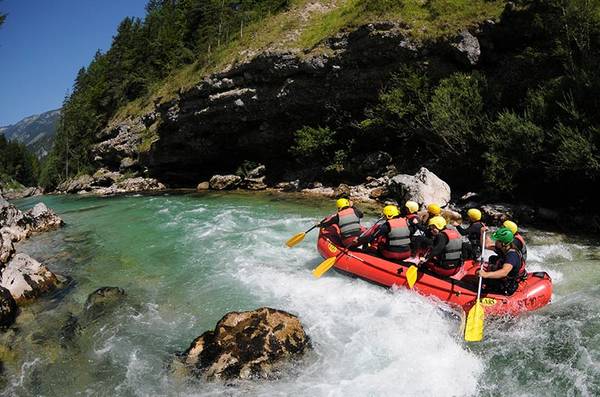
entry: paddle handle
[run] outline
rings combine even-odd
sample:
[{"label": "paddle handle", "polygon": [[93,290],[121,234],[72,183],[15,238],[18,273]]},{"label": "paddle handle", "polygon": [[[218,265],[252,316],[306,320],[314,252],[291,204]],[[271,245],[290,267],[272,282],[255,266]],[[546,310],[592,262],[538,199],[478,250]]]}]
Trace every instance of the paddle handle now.
[{"label": "paddle handle", "polygon": [[477,301],[481,300],[480,299],[482,284],[482,278],[481,273],[483,265],[483,261],[485,248],[486,236],[486,232],[484,229],[482,237],[482,243],[480,261],[480,273],[478,287],[477,297]]}]

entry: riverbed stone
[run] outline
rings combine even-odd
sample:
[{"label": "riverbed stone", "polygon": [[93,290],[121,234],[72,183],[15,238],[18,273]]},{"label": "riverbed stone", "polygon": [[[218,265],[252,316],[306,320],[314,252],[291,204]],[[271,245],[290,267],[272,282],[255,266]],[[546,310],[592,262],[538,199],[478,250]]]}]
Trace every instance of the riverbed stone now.
[{"label": "riverbed stone", "polygon": [[[279,189],[285,192],[295,192],[300,190],[300,180],[296,179],[297,180],[290,181],[286,181],[278,183],[275,186],[276,189]],[[322,184],[318,187],[313,186],[313,187],[318,188],[322,188],[323,186]]]},{"label": "riverbed stone", "polygon": [[5,327],[9,326],[14,323],[16,317],[18,312],[18,308],[15,300],[8,289],[0,286],[0,327]]},{"label": "riverbed stone", "polygon": [[198,191],[202,191],[210,189],[210,183],[207,181],[205,181],[198,184],[196,190]]},{"label": "riverbed stone", "polygon": [[244,312],[231,312],[225,315],[217,324],[214,330],[206,332],[194,340],[190,346],[180,357],[180,362],[188,373],[203,377],[208,380],[244,379],[261,378],[272,378],[276,376],[278,370],[288,361],[298,357],[310,347],[310,341],[297,317],[281,310],[264,307],[256,310]]},{"label": "riverbed stone", "polygon": [[52,230],[56,229],[60,227],[64,224],[63,220],[50,209],[43,203],[38,203],[30,210],[26,214],[29,224],[33,232],[40,232]]},{"label": "riverbed stone", "polygon": [[265,182],[265,176],[261,176],[263,177],[251,178],[246,178],[242,181],[241,186],[246,189],[251,190],[263,190],[267,188],[267,186]]},{"label": "riverbed stone", "polygon": [[237,188],[240,184],[242,180],[240,176],[229,174],[231,175],[221,175],[217,174],[217,175],[212,176],[209,182],[211,189],[216,190],[229,190]]},{"label": "riverbed stone", "polygon": [[90,294],[88,296],[84,305],[84,320],[89,321],[94,320],[103,315],[120,303],[121,303],[126,296],[125,291],[119,287],[111,287],[108,286],[99,288]]},{"label": "riverbed stone", "polygon": [[2,273],[0,285],[9,290],[11,294],[17,303],[27,302],[36,298],[43,294],[56,288],[59,284],[58,278],[44,266],[26,254],[17,252],[7,264]]},{"label": "riverbed stone", "polygon": [[147,191],[151,191],[164,190],[165,186],[154,178],[134,177],[136,178],[129,178],[121,181],[117,183],[116,188],[117,192],[128,192]]}]

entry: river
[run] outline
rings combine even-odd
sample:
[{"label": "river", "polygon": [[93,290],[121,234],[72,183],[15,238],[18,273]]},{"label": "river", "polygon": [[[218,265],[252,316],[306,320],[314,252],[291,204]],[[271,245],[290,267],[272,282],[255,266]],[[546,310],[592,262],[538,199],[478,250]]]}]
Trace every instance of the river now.
[{"label": "river", "polygon": [[[210,193],[100,198],[69,196],[48,196],[16,202],[23,210],[42,200],[65,220],[66,226],[60,230],[34,236],[17,247],[69,279],[65,288],[24,307],[13,328],[0,332],[0,358],[5,364],[0,380],[0,394],[8,396],[97,396],[217,395],[392,396],[577,396],[600,395],[600,248],[597,240],[535,230],[526,230],[529,247],[529,270],[546,270],[554,280],[554,293],[551,305],[518,318],[486,321],[485,342],[469,345],[463,342],[458,320],[444,304],[403,289],[387,290],[331,271],[316,281],[309,271],[322,261],[315,248],[316,232],[292,249],[285,248],[284,242],[333,210],[333,202],[321,200],[300,200],[284,195],[232,193]],[[193,339],[212,327],[227,312],[253,309],[264,305],[298,314],[315,348],[277,380],[229,384],[182,381],[170,375],[168,365],[175,352],[185,350]],[[80,314],[87,295],[102,286],[119,286],[127,292],[125,300],[108,316],[88,325],[68,344],[61,343],[63,325]]]}]

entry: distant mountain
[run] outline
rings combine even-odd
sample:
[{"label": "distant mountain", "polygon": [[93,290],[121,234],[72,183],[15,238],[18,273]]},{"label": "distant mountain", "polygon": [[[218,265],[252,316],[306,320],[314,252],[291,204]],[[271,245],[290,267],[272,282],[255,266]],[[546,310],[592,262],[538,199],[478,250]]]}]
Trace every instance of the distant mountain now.
[{"label": "distant mountain", "polygon": [[0,127],[0,134],[3,134],[9,140],[16,140],[24,144],[34,153],[40,158],[46,156],[51,149],[60,114],[60,109],[50,111],[40,114],[27,117],[15,124],[3,127]]}]

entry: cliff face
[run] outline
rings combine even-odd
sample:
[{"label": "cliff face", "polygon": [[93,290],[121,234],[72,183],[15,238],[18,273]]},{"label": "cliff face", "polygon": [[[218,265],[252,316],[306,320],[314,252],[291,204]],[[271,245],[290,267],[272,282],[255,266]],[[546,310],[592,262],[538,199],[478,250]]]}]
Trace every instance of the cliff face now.
[{"label": "cliff face", "polygon": [[123,157],[135,157],[135,152],[142,146],[140,136],[151,129],[155,131],[151,149],[140,156],[140,166],[145,167],[152,175],[172,186],[194,186],[201,180],[217,172],[230,171],[246,160],[264,163],[271,177],[285,177],[283,167],[290,164],[288,151],[293,142],[293,133],[304,125],[321,126],[347,122],[361,118],[366,106],[374,101],[390,75],[404,64],[418,62],[428,62],[436,73],[446,74],[478,61],[480,50],[476,38],[467,32],[448,42],[425,45],[412,42],[404,33],[404,26],[392,23],[379,23],[364,26],[352,32],[339,35],[329,40],[318,50],[311,53],[273,52],[262,53],[250,60],[208,77],[173,101],[157,104],[155,112],[105,130],[101,138],[106,140],[95,147],[96,159],[100,165],[115,168]]}]

